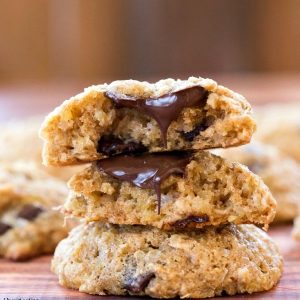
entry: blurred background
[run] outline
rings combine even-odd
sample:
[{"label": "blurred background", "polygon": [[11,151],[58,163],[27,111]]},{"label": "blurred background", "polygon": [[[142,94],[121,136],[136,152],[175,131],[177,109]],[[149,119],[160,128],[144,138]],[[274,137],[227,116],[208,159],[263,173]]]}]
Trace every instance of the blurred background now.
[{"label": "blurred background", "polygon": [[[1,37],[0,60],[0,118],[29,113],[29,110],[47,111],[64,99],[80,91],[87,85],[128,78],[154,80],[164,77],[185,77],[190,75],[211,77],[244,93],[258,102],[299,100],[300,44],[300,0],[294,0],[109,0],[24,0],[20,1],[0,0],[0,33]],[[33,103],[32,107],[23,104],[20,113],[15,103],[29,103]],[[266,96],[265,87],[270,89]]]}]

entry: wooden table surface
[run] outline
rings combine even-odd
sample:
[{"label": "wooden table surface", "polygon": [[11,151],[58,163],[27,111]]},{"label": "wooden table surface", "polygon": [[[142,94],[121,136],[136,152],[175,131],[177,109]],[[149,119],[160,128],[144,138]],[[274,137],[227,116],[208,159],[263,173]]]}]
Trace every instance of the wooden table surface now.
[{"label": "wooden table surface", "polygon": [[[8,298],[33,299],[95,299],[96,297],[87,295],[60,287],[54,274],[49,271],[50,256],[46,256],[22,263],[17,263],[1,260],[0,267],[0,299]],[[45,114],[61,103],[61,101],[81,91],[84,87],[101,81],[85,82],[55,82],[44,84],[39,83],[0,85],[0,121],[22,118],[38,114]],[[228,76],[224,75],[214,76],[219,82],[243,94],[254,104],[263,104],[273,102],[281,102],[300,101],[300,75],[274,75],[258,74],[240,75],[236,74]],[[269,231],[280,247],[285,259],[285,270],[279,284],[272,290],[266,293],[232,297],[236,299],[300,299],[300,243],[293,240],[290,236],[291,226],[287,225],[273,228]],[[125,299],[118,297],[101,297],[112,299]]]},{"label": "wooden table surface", "polygon": [[[44,256],[28,262],[19,263],[15,263],[4,260],[0,260],[0,299],[21,297],[21,299],[26,299],[30,297],[33,299],[79,299],[87,300],[96,298],[96,296],[91,296],[61,287],[58,285],[56,276],[49,271],[51,256]],[[281,226],[270,229],[269,233],[275,240],[279,246],[284,257],[285,261],[284,273],[278,285],[270,291],[263,293],[257,293],[250,295],[241,295],[233,297],[222,297],[222,299],[300,299],[300,242],[295,241],[290,237],[291,225],[281,225]],[[119,299],[119,300],[130,299],[128,297],[103,297],[101,299],[112,300]]]}]

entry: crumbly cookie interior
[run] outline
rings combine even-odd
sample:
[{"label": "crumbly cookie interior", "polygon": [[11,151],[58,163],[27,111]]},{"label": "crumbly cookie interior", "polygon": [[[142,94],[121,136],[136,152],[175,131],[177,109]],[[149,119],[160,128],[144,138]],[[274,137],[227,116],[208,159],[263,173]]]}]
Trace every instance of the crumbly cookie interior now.
[{"label": "crumbly cookie interior", "polygon": [[64,206],[65,212],[90,220],[99,220],[107,222],[123,224],[137,224],[152,225],[166,229],[176,226],[176,222],[193,217],[205,218],[200,222],[187,222],[186,227],[202,227],[206,225],[218,225],[224,223],[252,223],[268,225],[274,217],[276,204],[269,190],[258,177],[239,164],[227,162],[221,158],[204,151],[196,153],[193,160],[187,165],[185,176],[172,175],[165,179],[161,186],[162,197],[161,212],[157,214],[157,197],[155,191],[150,189],[141,189],[127,182],[123,182],[101,172],[94,165],[75,175],[69,183],[71,192]]}]

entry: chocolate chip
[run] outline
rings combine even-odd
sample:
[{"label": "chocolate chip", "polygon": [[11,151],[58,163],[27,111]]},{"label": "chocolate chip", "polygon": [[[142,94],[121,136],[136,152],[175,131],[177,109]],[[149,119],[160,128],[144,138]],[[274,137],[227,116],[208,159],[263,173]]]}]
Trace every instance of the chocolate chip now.
[{"label": "chocolate chip", "polygon": [[8,224],[4,223],[0,221],[0,235],[1,235],[5,234],[8,230],[12,228],[13,227]]},{"label": "chocolate chip", "polygon": [[180,131],[182,132],[180,132],[184,139],[188,141],[193,141],[194,138],[201,132],[205,130],[210,126],[205,123],[207,122],[203,122],[199,124],[194,128],[194,129],[188,132]]},{"label": "chocolate chip", "polygon": [[189,216],[189,217],[175,222],[173,225],[175,228],[182,229],[186,228],[191,223],[204,223],[209,221],[209,217],[206,215],[204,215],[200,217],[196,216]]},{"label": "chocolate chip", "polygon": [[226,290],[222,290],[220,296],[230,296],[227,292]]},{"label": "chocolate chip", "polygon": [[150,272],[138,276],[138,277],[131,279],[126,283],[125,282],[124,288],[129,291],[133,293],[138,293],[143,292],[149,283],[155,276],[156,275],[152,272]]},{"label": "chocolate chip", "polygon": [[29,204],[27,204],[20,210],[17,216],[20,218],[22,218],[28,220],[32,220],[36,218],[43,210],[41,207]]},{"label": "chocolate chip", "polygon": [[147,151],[146,147],[140,143],[132,142],[125,142],[122,140],[116,137],[110,136],[104,136],[99,140],[97,150],[100,154],[101,153],[105,154],[109,156],[112,156],[120,154],[141,153]]}]

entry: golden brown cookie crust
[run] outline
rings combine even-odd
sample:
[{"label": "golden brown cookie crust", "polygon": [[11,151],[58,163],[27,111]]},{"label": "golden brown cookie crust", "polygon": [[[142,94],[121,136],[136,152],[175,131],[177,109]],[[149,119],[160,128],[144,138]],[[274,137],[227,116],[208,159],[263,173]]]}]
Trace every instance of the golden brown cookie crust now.
[{"label": "golden brown cookie crust", "polygon": [[[111,83],[88,87],[84,92],[73,97],[54,110],[46,119],[41,129],[41,136],[44,141],[43,161],[47,165],[68,165],[97,160],[106,156],[97,151],[98,143],[101,137],[107,135],[114,135],[127,142],[131,141],[143,144],[151,153],[166,150],[172,150],[203,149],[219,147],[226,147],[248,143],[255,129],[255,123],[252,117],[251,107],[244,97],[224,87],[209,79],[191,77],[187,80],[181,80],[165,79],[153,84],[133,80],[117,81]],[[194,86],[202,86],[210,93],[204,108],[184,108],[177,120],[172,122],[168,130],[167,141],[167,148],[163,147],[159,128],[155,120],[131,109],[116,109],[112,101],[105,96],[105,91],[144,99],[150,97],[156,97]],[[181,133],[193,130],[203,119],[211,121],[209,127],[196,135],[192,141],[185,140]]]},{"label": "golden brown cookie crust", "polygon": [[91,294],[106,295],[147,295],[157,298],[204,298],[227,294],[248,293],[269,290],[278,282],[282,272],[282,258],[274,242],[261,230],[252,225],[231,225],[220,228],[208,228],[202,231],[178,232],[167,232],[144,226],[128,226],[106,225],[99,223],[91,223],[87,225],[82,225],[72,231],[68,238],[62,241],[57,248],[52,263],[52,269],[58,276],[61,285]]}]

